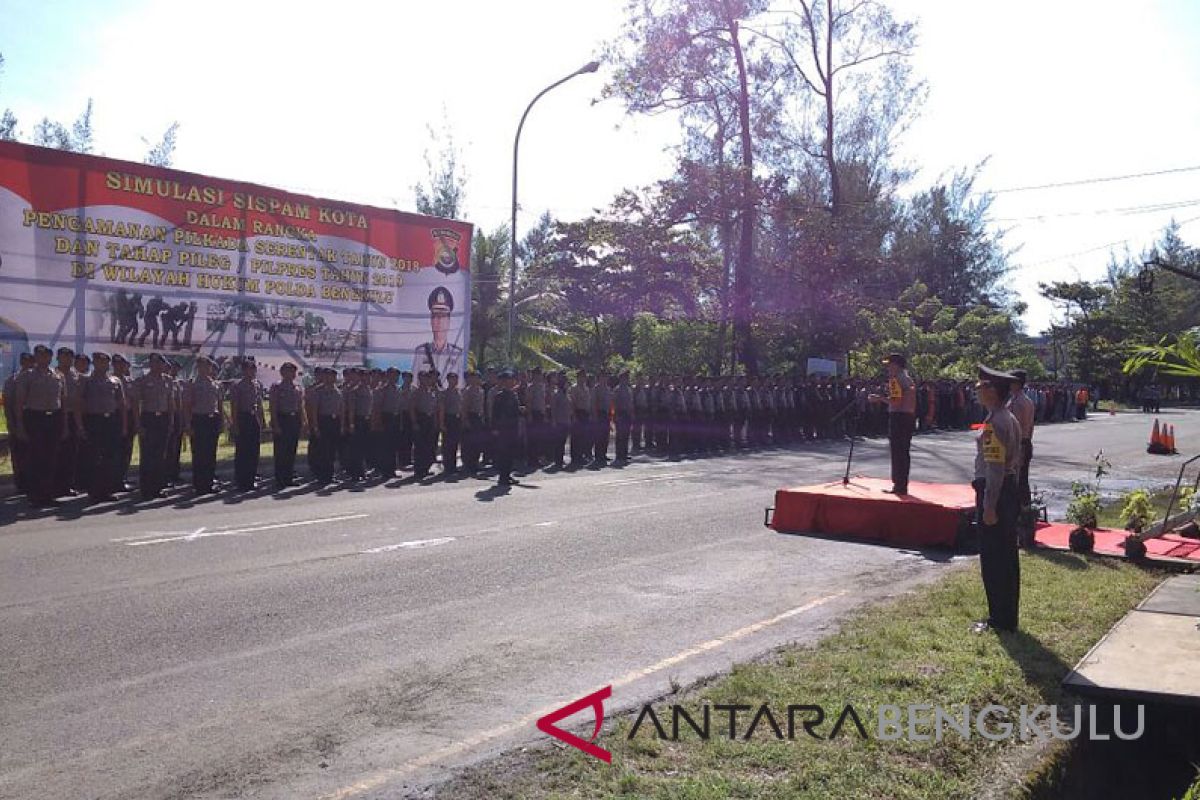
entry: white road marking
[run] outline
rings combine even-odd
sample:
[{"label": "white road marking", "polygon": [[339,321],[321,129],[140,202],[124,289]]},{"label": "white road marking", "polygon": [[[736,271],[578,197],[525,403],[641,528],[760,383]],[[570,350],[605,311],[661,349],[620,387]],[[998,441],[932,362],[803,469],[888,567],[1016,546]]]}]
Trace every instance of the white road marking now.
[{"label": "white road marking", "polygon": [[443,537],[441,538],[409,541],[368,549],[359,552],[363,554],[371,554],[388,552],[401,549],[435,546],[455,541],[455,537]]},{"label": "white road marking", "polygon": [[621,478],[607,481],[601,481],[599,485],[610,486],[614,486],[657,481],[662,481],[694,476],[699,473],[687,472],[680,472],[678,473],[673,473]]},{"label": "white road marking", "polygon": [[555,525],[559,524],[557,520],[550,520],[552,521],[547,521],[536,523],[535,522],[534,527],[546,527]]},{"label": "white road marking", "polygon": [[150,534],[154,538],[136,537],[127,537],[109,540],[114,543],[122,543],[128,546],[136,546],[183,541],[192,541],[202,538],[238,535],[263,531],[328,523],[365,518],[368,514],[362,513],[315,519],[304,520],[217,531],[210,531],[203,527],[192,532],[162,536]]},{"label": "white road marking", "polygon": [[[529,713],[516,720],[476,734],[420,756],[399,767],[384,770],[330,794],[322,796],[320,800],[344,800],[372,790],[415,771],[432,765],[487,742],[507,735],[531,725],[537,720],[561,707],[561,702]],[[634,670],[613,681],[611,685],[615,689],[672,666],[693,656],[721,646],[818,607],[847,593],[840,591],[817,599],[764,620],[740,628],[724,636],[703,643],[642,669]]]}]

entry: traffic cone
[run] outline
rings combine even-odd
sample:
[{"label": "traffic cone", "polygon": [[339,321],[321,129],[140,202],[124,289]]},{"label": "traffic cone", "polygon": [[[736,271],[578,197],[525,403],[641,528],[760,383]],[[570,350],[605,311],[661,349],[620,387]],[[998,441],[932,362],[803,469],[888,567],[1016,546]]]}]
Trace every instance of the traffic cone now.
[{"label": "traffic cone", "polygon": [[1174,426],[1172,425],[1168,427],[1166,447],[1171,454],[1177,454],[1178,452],[1176,448]]},{"label": "traffic cone", "polygon": [[1161,432],[1159,420],[1156,418],[1153,425],[1149,444],[1147,448],[1147,452],[1153,454],[1167,454],[1170,452],[1165,443],[1164,434]]}]

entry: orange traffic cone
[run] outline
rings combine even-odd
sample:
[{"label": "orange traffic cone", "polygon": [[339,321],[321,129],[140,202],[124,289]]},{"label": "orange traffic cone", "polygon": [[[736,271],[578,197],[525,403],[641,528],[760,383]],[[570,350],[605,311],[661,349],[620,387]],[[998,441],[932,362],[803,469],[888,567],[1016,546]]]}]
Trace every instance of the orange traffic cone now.
[{"label": "orange traffic cone", "polygon": [[1147,448],[1147,452],[1153,454],[1169,454],[1169,450],[1166,446],[1164,434],[1160,429],[1159,420],[1156,418],[1153,425],[1149,444]]},{"label": "orange traffic cone", "polygon": [[1169,453],[1174,454],[1178,452],[1175,446],[1175,434],[1173,425],[1168,426],[1167,440],[1165,444]]}]

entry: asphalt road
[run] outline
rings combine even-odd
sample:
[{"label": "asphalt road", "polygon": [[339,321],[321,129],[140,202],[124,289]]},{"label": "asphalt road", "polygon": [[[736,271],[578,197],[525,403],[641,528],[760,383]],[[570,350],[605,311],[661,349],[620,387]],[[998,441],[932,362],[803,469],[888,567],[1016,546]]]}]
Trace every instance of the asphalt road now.
[{"label": "asphalt road", "polygon": [[[814,640],[851,608],[935,578],[961,557],[774,533],[761,524],[776,487],[837,480],[844,466],[844,443],[824,445],[675,462],[641,458],[623,469],[532,475],[505,494],[482,480],[380,485],[365,489],[188,499],[186,494],[148,506],[126,503],[90,508],[74,503],[48,514],[29,512],[18,499],[0,503],[0,792],[2,798],[404,797],[460,765],[517,744],[541,739],[532,719],[571,700],[613,683],[612,713],[791,641]],[[1127,414],[1038,430],[1034,480],[1060,509],[1071,481],[1086,478],[1098,448],[1113,460],[1112,488],[1171,480],[1181,460],[1145,455],[1149,419]],[[967,432],[919,436],[914,443],[914,479],[962,482],[970,479],[974,444]],[[874,440],[857,448],[855,473],[886,476],[886,442]],[[1172,412],[1183,448],[1200,428],[1200,412]]]}]

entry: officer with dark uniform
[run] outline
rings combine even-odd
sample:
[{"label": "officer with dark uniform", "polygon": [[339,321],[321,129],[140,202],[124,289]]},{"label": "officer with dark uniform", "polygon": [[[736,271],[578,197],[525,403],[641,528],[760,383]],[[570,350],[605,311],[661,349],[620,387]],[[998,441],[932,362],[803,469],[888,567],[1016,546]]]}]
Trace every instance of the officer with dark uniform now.
[{"label": "officer with dark uniform", "polygon": [[483,439],[485,432],[485,396],[480,375],[473,371],[468,371],[466,375],[467,385],[462,391],[462,404],[464,419],[462,442],[462,468],[469,475],[478,472]]},{"label": "officer with dark uniform", "polygon": [[34,351],[35,366],[31,372],[16,384],[17,398],[16,436],[26,445],[28,456],[28,499],[34,507],[56,506],[56,458],[59,446],[67,437],[67,424],[64,412],[66,405],[66,383],[63,375],[51,368],[51,349],[39,344]]},{"label": "officer with dark uniform", "polygon": [[978,399],[988,413],[978,434],[973,486],[976,492],[976,504],[980,535],[980,568],[988,604],[988,620],[975,623],[973,630],[981,634],[991,628],[1013,632],[1018,627],[1020,578],[1017,533],[1017,519],[1020,507],[1017,480],[1023,457],[1020,424],[1006,406],[1015,377],[1011,374],[979,365]]},{"label": "officer with dark uniform", "polygon": [[597,373],[592,391],[592,402],[593,436],[592,443],[593,465],[602,466],[608,463],[607,451],[609,446],[611,425],[610,420],[612,412],[612,390],[609,377],[606,371],[602,370]]},{"label": "officer with dark uniform", "polygon": [[315,479],[323,486],[333,482],[336,456],[338,452],[343,429],[342,393],[336,384],[336,371],[326,367],[318,367],[314,372],[318,382],[307,393],[310,441],[310,461]]},{"label": "officer with dark uniform", "polygon": [[397,460],[397,467],[402,470],[409,468],[413,463],[413,453],[415,438],[415,430],[413,426],[412,404],[416,389],[413,384],[414,378],[413,373],[408,371],[401,371],[400,397],[397,412],[399,416],[399,430]]},{"label": "officer with dark uniform", "polygon": [[455,474],[457,470],[458,454],[462,430],[462,398],[458,383],[457,373],[451,372],[446,375],[447,386],[438,393],[437,415],[438,419],[438,427],[442,437],[442,460],[443,474]]},{"label": "officer with dark uniform", "polygon": [[302,389],[295,382],[298,371],[297,365],[289,361],[280,366],[281,381],[272,385],[269,391],[274,460],[274,477],[276,488],[281,489],[295,485],[295,460],[299,439],[306,424]]},{"label": "officer with dark uniform", "polygon": [[518,447],[519,426],[523,411],[514,388],[515,378],[513,371],[505,370],[500,373],[500,386],[492,406],[492,425],[495,435],[495,457],[498,474],[498,485],[507,486],[519,483],[512,476],[513,465]]},{"label": "officer with dark uniform", "polygon": [[139,429],[140,420],[134,379],[131,374],[129,361],[124,355],[117,353],[112,355],[112,367],[115,376],[121,380],[124,386],[126,402],[126,416],[125,433],[121,441],[119,472],[121,490],[129,491],[133,488],[127,483],[128,474],[132,459],[133,443]]},{"label": "officer with dark uniform", "polygon": [[623,463],[629,460],[630,445],[634,416],[634,395],[630,380],[630,375],[628,371],[622,371],[618,377],[618,383],[613,393],[612,403],[615,416],[615,456],[617,461]]},{"label": "officer with dark uniform", "polygon": [[260,454],[262,429],[266,426],[262,401],[263,389],[256,377],[257,367],[253,358],[247,358],[242,361],[242,378],[230,388],[231,420],[231,430],[235,444],[235,486],[242,491],[253,491],[256,486]]},{"label": "officer with dark uniform", "polygon": [[346,470],[349,478],[353,480],[362,480],[366,473],[366,460],[370,451],[372,433],[371,426],[373,395],[368,371],[361,368],[354,368],[348,371],[353,376],[352,383],[343,391],[346,408],[346,424],[348,440]]},{"label": "officer with dark uniform", "polygon": [[139,433],[140,449],[139,486],[142,499],[149,500],[163,497],[166,474],[165,465],[170,424],[174,413],[175,395],[172,382],[166,373],[166,360],[160,353],[154,352],[149,357],[150,371],[135,382],[135,394],[139,411]]},{"label": "officer with dark uniform", "polygon": [[888,406],[888,436],[891,454],[891,478],[894,485],[887,492],[899,495],[907,494],[911,463],[911,442],[916,422],[916,386],[906,369],[906,358],[903,354],[892,353],[883,361],[888,373],[888,393],[886,398],[873,397],[878,401],[882,399]]},{"label": "officer with dark uniform", "polygon": [[14,475],[14,482],[17,492],[21,494],[28,494],[27,444],[15,435],[18,428],[17,386],[34,368],[34,358],[31,352],[22,352],[19,357],[19,369],[11,374],[6,380],[3,387],[4,410],[7,429],[10,433],[10,454]]},{"label": "officer with dark uniform", "polygon": [[572,422],[570,434],[571,469],[578,469],[586,464],[593,448],[590,424],[592,409],[592,395],[585,370],[581,369],[577,373],[576,383],[570,388],[570,394],[572,409]]},{"label": "officer with dark uniform", "polygon": [[423,479],[428,476],[436,457],[437,428],[436,414],[438,397],[435,373],[426,371],[419,373],[417,389],[413,396],[412,407],[412,417],[414,433],[414,476],[418,479]]},{"label": "officer with dark uniform", "polygon": [[108,353],[98,351],[93,354],[94,372],[81,380],[78,404],[76,408],[76,428],[80,431],[83,471],[89,495],[93,501],[110,501],[121,486],[120,473],[121,438],[126,434],[126,401],[123,381],[109,373],[111,359]]},{"label": "officer with dark uniform", "polygon": [[548,454],[549,459],[557,469],[563,469],[566,444],[570,432],[571,418],[571,402],[566,372],[556,372],[551,379],[552,388],[548,402],[550,411],[550,421],[552,429]]},{"label": "officer with dark uniform", "polygon": [[373,424],[377,431],[374,458],[374,466],[381,477],[390,479],[395,476],[401,433],[401,407],[403,398],[398,382],[400,371],[397,367],[390,367],[386,372],[384,378],[374,394],[373,414],[375,418]]},{"label": "officer with dark uniform", "polygon": [[183,426],[190,437],[192,452],[192,481],[195,492],[200,495],[211,494],[216,491],[216,464],[219,439],[223,426],[223,388],[213,377],[216,364],[207,356],[199,356],[196,361],[196,376],[184,386]]}]

